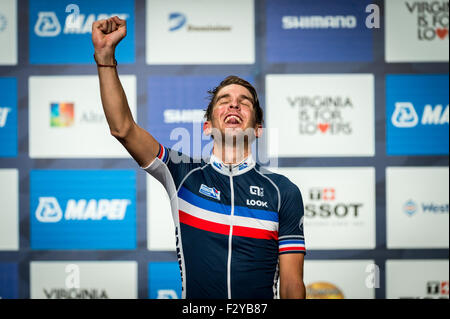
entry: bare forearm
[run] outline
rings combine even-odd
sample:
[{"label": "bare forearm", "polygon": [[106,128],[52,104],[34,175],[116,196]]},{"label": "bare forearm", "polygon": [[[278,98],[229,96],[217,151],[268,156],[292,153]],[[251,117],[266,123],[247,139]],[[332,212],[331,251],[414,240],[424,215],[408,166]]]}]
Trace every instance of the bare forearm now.
[{"label": "bare forearm", "polygon": [[98,67],[98,73],[99,77],[101,98],[104,112],[111,132],[114,136],[121,137],[127,132],[134,123],[134,121],[128,104],[126,96],[118,76],[116,68],[106,67]]},{"label": "bare forearm", "polygon": [[286,282],[284,283],[280,282],[280,298],[283,299],[305,299],[306,297],[306,290],[303,282],[301,281],[289,281],[291,282]]}]

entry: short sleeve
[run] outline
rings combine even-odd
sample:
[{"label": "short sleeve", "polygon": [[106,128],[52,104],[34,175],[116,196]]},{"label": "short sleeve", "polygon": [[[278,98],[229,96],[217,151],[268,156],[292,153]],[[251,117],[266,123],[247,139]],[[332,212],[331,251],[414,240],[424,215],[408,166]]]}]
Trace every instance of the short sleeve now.
[{"label": "short sleeve", "polygon": [[180,152],[175,151],[160,144],[159,152],[153,162],[146,167],[143,167],[144,170],[158,180],[164,186],[168,193],[170,198],[175,194],[179,186],[190,171],[197,167],[202,165],[202,160],[195,160],[188,156]]},{"label": "short sleeve", "polygon": [[285,187],[286,191],[281,192],[281,204],[279,214],[279,254],[296,253],[302,253],[306,254],[305,242],[303,226],[304,210],[303,202],[301,193],[298,187],[289,181],[289,186]]}]

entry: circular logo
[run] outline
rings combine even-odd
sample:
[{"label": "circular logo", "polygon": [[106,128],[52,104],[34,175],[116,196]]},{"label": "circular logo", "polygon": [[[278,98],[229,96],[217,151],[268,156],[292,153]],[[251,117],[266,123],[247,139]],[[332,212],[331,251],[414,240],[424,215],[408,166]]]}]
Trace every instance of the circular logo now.
[{"label": "circular logo", "polygon": [[404,212],[408,215],[411,216],[415,214],[417,210],[417,205],[414,201],[410,200],[409,200],[404,204],[403,208]]},{"label": "circular logo", "polygon": [[4,31],[6,29],[7,25],[7,20],[5,16],[1,14],[0,15],[0,32]]},{"label": "circular logo", "polygon": [[306,298],[309,299],[344,299],[344,295],[340,289],[336,286],[330,283],[326,282],[315,282],[306,286]]}]

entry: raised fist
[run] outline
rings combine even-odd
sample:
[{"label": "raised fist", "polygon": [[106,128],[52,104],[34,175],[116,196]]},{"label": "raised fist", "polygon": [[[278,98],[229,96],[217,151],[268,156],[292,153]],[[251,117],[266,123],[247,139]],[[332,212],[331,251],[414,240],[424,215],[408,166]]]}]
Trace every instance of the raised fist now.
[{"label": "raised fist", "polygon": [[111,62],[111,59],[114,59],[114,54],[115,48],[120,41],[126,36],[126,21],[114,15],[114,17],[107,19],[94,22],[92,26],[92,39],[95,51],[95,55],[99,63],[107,63]]}]

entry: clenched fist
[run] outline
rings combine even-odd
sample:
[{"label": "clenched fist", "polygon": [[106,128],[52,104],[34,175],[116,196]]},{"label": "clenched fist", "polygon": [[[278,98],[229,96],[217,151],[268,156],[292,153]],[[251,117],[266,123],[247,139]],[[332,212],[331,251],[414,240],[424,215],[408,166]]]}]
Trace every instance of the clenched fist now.
[{"label": "clenched fist", "polygon": [[98,63],[103,64],[112,64],[114,61],[114,56],[115,48],[120,41],[126,36],[126,21],[114,15],[114,17],[107,19],[94,22],[92,26],[92,39],[95,51],[95,56]]}]

